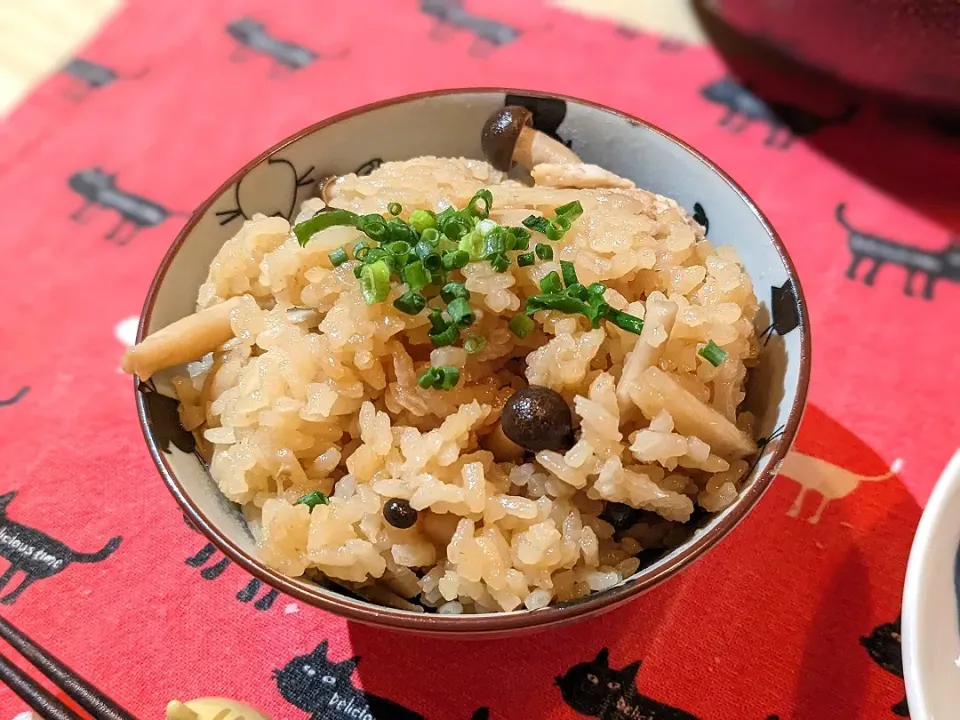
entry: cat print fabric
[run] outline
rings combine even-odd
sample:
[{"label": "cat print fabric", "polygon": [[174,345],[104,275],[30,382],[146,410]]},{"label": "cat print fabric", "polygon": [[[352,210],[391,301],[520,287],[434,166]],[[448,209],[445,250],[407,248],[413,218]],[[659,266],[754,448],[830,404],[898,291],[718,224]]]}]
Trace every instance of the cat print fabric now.
[{"label": "cat print fabric", "polygon": [[[4,350],[0,370],[0,614],[140,718],[162,717],[169,700],[223,696],[247,703],[275,720],[399,719],[456,720],[690,720],[894,720],[907,714],[897,619],[910,541],[932,484],[956,448],[960,419],[950,398],[960,335],[953,331],[959,299],[956,123],[946,118],[910,117],[852,89],[720,55],[673,2],[585,0],[241,0],[231,3],[130,0],[0,125],[0,296]],[[263,150],[312,123],[393,95],[476,85],[508,88],[503,101],[530,108],[536,128],[586,156],[592,148],[575,132],[576,104],[531,93],[548,90],[610,106],[672,133],[721,166],[767,215],[795,263],[813,326],[811,387],[801,428],[775,482],[749,517],[701,561],[627,605],[596,618],[531,635],[476,639],[419,637],[355,625],[276,591],[184,523],[146,448],[136,416],[139,401],[153,426],[157,453],[173,463],[197,449],[163,383],[133,383],[117,370],[154,274],[191,212]],[[283,149],[224,189],[208,221],[236,233],[255,212],[290,218],[330,169],[324,156],[301,158]],[[797,337],[799,288],[760,272],[753,278],[767,350]],[[726,231],[713,199],[690,196],[686,208],[714,241]],[[357,153],[357,174],[368,175],[393,155],[387,136]],[[13,718],[27,709],[14,694],[0,691],[0,718]],[[786,428],[763,428],[770,448]]]}]

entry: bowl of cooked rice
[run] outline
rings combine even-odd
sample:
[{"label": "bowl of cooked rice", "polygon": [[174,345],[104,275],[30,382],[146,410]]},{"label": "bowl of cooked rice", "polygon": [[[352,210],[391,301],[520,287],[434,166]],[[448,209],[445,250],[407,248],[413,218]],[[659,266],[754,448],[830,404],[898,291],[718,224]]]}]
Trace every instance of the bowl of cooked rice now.
[{"label": "bowl of cooked rice", "polygon": [[644,121],[586,101],[526,91],[472,89],[417,94],[369,105],[314,124],[258,156],[224,183],[194,214],[161,262],[144,305],[136,344],[123,359],[123,368],[135,376],[139,417],[152,458],[187,518],[233,561],[269,585],[305,603],[370,625],[443,634],[505,634],[572,621],[620,605],[679,572],[734,529],[770,485],[800,423],[809,379],[810,332],[799,282],[783,244],[758,208],[732,180],[693,148]]}]

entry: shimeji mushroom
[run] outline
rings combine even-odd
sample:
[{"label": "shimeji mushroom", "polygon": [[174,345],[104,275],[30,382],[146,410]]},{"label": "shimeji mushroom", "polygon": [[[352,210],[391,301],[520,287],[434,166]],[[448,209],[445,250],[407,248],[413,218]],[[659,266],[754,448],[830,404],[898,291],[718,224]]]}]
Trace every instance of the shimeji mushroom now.
[{"label": "shimeji mushroom", "polygon": [[230,321],[232,312],[240,307],[245,298],[241,296],[232,298],[224,302],[183,318],[155,332],[125,353],[121,365],[125,372],[138,375],[144,381],[161,370],[198,360],[219,347],[234,336]]},{"label": "shimeji mushroom", "polygon": [[484,124],[481,139],[481,147],[484,155],[493,167],[507,173],[515,162],[528,170],[542,163],[562,164],[581,163],[580,158],[566,146],[532,127],[532,113],[528,109],[518,106],[506,106],[491,115]]}]

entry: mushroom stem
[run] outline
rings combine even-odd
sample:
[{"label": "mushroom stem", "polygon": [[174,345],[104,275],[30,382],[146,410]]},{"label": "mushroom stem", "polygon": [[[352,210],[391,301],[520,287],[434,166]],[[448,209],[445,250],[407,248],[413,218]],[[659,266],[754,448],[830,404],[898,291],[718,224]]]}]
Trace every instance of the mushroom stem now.
[{"label": "mushroom stem", "polygon": [[206,354],[215,350],[233,336],[230,320],[232,312],[239,307],[244,300],[244,296],[239,296],[185,317],[154,333],[129,350],[124,356],[121,363],[123,371],[136,375],[145,380],[158,371],[200,359]]},{"label": "mushroom stem", "polygon": [[530,127],[524,127],[520,132],[513,156],[513,160],[528,170],[539,164],[546,163],[558,164],[581,163],[580,158],[568,147],[547,135]]}]

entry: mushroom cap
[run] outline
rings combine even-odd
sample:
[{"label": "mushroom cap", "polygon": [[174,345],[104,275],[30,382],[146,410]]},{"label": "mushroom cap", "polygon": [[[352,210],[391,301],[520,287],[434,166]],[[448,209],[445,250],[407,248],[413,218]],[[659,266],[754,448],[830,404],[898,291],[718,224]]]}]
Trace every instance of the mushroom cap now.
[{"label": "mushroom cap", "polygon": [[536,452],[543,450],[561,451],[570,448],[573,443],[572,415],[569,407],[561,395],[548,387],[532,385],[518,391],[508,399],[504,406],[501,417],[502,429],[507,438],[529,451]]},{"label": "mushroom cap", "polygon": [[498,170],[505,172],[509,171],[513,164],[513,154],[522,130],[532,125],[532,112],[523,106],[506,106],[491,115],[485,123],[482,130],[481,143],[483,154],[491,165]]}]

